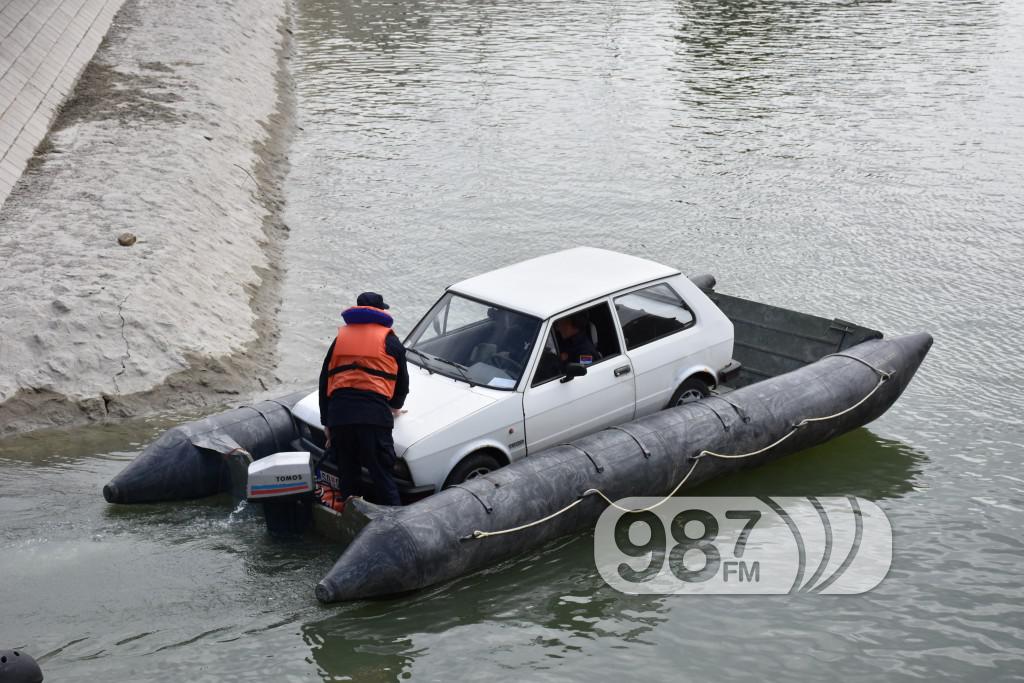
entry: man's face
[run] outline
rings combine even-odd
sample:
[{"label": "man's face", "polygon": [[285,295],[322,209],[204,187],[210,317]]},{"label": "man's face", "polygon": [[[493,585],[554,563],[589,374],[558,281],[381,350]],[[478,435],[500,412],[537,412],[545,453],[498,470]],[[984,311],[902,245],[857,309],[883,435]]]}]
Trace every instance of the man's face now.
[{"label": "man's face", "polygon": [[568,318],[564,318],[556,322],[555,327],[561,337],[567,339],[575,335],[577,331],[571,319]]}]

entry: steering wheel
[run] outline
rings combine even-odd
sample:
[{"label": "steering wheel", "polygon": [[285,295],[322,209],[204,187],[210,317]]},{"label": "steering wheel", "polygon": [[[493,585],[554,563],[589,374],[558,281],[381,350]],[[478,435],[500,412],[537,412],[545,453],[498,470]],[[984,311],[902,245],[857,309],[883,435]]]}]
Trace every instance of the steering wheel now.
[{"label": "steering wheel", "polygon": [[524,372],[524,365],[506,356],[507,352],[502,352],[495,355],[490,359],[490,363],[496,367],[507,373],[518,377]]}]

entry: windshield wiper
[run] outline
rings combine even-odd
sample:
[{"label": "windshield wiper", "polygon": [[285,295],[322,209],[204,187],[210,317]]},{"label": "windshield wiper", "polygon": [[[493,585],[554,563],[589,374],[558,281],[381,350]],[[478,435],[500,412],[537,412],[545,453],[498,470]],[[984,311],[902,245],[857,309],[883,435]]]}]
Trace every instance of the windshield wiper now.
[{"label": "windshield wiper", "polygon": [[460,364],[445,358],[438,356],[434,356],[433,359],[441,362],[456,368],[462,377],[471,387],[476,386],[475,382],[471,380],[465,371],[466,368]]},{"label": "windshield wiper", "polygon": [[430,360],[436,360],[436,357],[430,355],[417,349],[407,347],[405,352],[410,353],[408,352],[414,353],[419,356],[426,361],[424,367],[428,372],[432,373],[433,371],[430,366]]},{"label": "windshield wiper", "polygon": [[472,386],[476,386],[477,383],[470,379],[466,372],[465,366],[445,358],[438,356],[431,355],[414,348],[406,348],[406,352],[412,352],[419,356],[428,362],[426,369],[430,372],[432,371],[429,365],[429,361],[437,361],[454,367],[460,374],[463,379]]},{"label": "windshield wiper", "polygon": [[405,349],[407,353],[414,353],[427,360],[430,360],[432,357],[425,353],[417,349],[408,347]]}]

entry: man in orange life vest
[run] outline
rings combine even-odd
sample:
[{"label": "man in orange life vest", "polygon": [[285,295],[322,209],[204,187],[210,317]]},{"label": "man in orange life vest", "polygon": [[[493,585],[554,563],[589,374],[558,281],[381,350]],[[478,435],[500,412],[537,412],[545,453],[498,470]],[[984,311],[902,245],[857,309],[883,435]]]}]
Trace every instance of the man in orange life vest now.
[{"label": "man in orange life vest", "polygon": [[394,420],[401,412],[409,388],[409,379],[404,346],[391,329],[393,321],[381,294],[366,292],[357,297],[357,305],[341,313],[345,322],[327,353],[320,376],[319,397],[321,416],[329,446],[333,448],[338,467],[342,499],[362,493],[361,466],[366,468],[374,484],[375,502],[385,505],[401,505],[398,490],[391,473],[396,457],[392,435]]}]

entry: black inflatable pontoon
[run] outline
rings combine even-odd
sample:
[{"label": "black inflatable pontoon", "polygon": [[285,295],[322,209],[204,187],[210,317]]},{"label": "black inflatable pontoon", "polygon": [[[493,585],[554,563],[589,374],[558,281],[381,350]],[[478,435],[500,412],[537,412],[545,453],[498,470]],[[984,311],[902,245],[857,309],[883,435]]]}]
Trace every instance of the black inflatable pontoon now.
[{"label": "black inflatable pontoon", "polygon": [[[931,346],[931,336],[922,334],[868,342],[790,373],[751,385],[728,394],[681,406],[556,447],[402,508],[380,508],[316,588],[317,597],[324,602],[351,600],[412,590],[438,583],[510,558],[550,540],[593,524],[608,504],[603,497],[588,492],[598,490],[612,500],[638,495],[659,496],[668,494],[686,476],[684,489],[729,472],[756,466],[821,443],[877,418],[899,397]],[[564,509],[578,499],[580,503],[544,523],[514,532],[491,537],[486,534],[526,525]],[[782,440],[764,453],[747,458],[725,459],[707,453],[742,456]],[[831,415],[853,409],[831,420],[803,422],[809,418]]]}]

